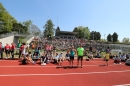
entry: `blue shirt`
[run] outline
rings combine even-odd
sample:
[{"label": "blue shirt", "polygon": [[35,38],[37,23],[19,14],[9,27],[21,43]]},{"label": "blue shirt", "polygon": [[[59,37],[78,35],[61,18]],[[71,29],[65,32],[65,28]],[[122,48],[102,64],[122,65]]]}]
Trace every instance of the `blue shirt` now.
[{"label": "blue shirt", "polygon": [[75,53],[74,50],[71,50],[70,52],[70,56],[74,56]]},{"label": "blue shirt", "polygon": [[4,48],[3,44],[2,47],[3,48]]}]

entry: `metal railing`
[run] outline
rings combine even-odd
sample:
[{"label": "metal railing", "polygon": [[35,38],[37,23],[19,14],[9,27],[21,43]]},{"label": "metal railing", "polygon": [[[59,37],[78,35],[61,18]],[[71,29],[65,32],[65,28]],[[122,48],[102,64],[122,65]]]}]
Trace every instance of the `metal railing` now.
[{"label": "metal railing", "polygon": [[30,34],[26,34],[16,33],[3,33],[5,34],[0,34],[0,39],[3,38],[11,36],[28,36]]}]

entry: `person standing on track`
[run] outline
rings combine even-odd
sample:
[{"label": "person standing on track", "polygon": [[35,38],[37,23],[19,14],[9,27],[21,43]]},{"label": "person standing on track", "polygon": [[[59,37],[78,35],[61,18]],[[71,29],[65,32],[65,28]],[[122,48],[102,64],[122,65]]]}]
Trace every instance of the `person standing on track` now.
[{"label": "person standing on track", "polygon": [[74,56],[76,53],[76,49],[75,51],[74,46],[72,46],[69,52],[70,52],[70,66],[74,67],[73,66]]},{"label": "person standing on track", "polygon": [[10,48],[9,44],[6,44],[5,49],[6,55],[6,59],[10,58]]},{"label": "person standing on track", "polygon": [[26,50],[27,47],[25,43],[23,43],[23,47],[22,54],[23,58],[24,56],[25,58],[28,53]]},{"label": "person standing on track", "polygon": [[3,49],[2,42],[0,42],[0,56],[1,58],[0,59],[3,59]]},{"label": "person standing on track", "polygon": [[12,59],[14,59],[14,57],[15,45],[14,43],[11,43],[10,50]]},{"label": "person standing on track", "polygon": [[19,49],[19,60],[21,58],[22,52],[24,48],[24,45],[23,42]]},{"label": "person standing on track", "polygon": [[82,69],[82,64],[84,52],[84,49],[80,43],[79,49],[78,47],[77,50],[77,57],[78,55],[77,62],[77,66],[79,66],[79,60],[81,60],[81,67]]},{"label": "person standing on track", "polygon": [[107,67],[108,65],[108,63],[110,56],[108,52],[106,52],[105,60],[106,62]]}]

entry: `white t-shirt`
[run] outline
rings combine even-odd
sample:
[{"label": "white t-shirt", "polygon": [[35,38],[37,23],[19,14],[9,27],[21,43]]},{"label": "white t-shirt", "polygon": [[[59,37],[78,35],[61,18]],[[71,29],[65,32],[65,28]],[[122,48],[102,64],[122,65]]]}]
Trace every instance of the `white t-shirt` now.
[{"label": "white t-shirt", "polygon": [[28,53],[26,51],[26,47],[28,47],[24,45],[24,48],[22,52],[23,55],[27,55]]}]

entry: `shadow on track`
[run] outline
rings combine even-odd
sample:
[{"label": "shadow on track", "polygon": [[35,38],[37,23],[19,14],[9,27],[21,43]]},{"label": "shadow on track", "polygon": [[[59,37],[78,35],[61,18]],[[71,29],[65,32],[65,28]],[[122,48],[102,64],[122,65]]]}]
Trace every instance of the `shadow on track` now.
[{"label": "shadow on track", "polygon": [[60,69],[58,68],[69,69],[75,69],[80,67],[76,66],[58,66],[55,68]]}]

